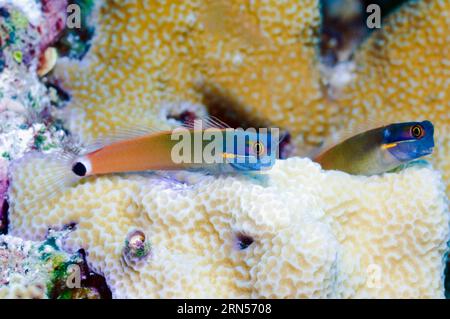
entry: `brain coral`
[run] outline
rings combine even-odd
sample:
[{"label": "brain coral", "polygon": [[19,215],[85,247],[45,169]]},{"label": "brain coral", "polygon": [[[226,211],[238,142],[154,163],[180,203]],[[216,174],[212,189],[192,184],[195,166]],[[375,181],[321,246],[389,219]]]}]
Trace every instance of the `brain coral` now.
[{"label": "brain coral", "polygon": [[[332,107],[324,108],[317,65],[316,35],[320,20],[317,0],[291,1],[170,1],[111,0],[104,3],[99,10],[97,33],[91,49],[82,61],[60,59],[55,75],[74,97],[70,106],[69,127],[84,138],[106,134],[114,127],[122,124],[135,122],[160,127],[164,125],[160,119],[171,113],[179,113],[184,110],[176,107],[181,100],[191,104],[209,106],[214,111],[221,107],[246,116],[260,125],[267,123],[289,129],[294,137],[301,133],[309,133],[307,137],[314,141],[317,134],[324,134],[325,122],[331,119],[336,110]],[[208,23],[212,17],[220,29],[213,31]],[[202,112],[201,106],[197,111]]]},{"label": "brain coral", "polygon": [[421,0],[423,1],[410,1],[383,23],[383,28],[373,33],[360,49],[355,56],[356,70],[356,79],[342,91],[339,100],[346,118],[355,122],[363,122],[368,118],[386,122],[430,119],[436,127],[437,145],[433,160],[437,167],[443,170],[447,185],[450,185],[450,64],[449,56],[450,30],[450,1]]},{"label": "brain coral", "polygon": [[[49,227],[59,229],[68,224],[77,224],[62,244],[69,251],[85,248],[87,262],[94,271],[104,275],[115,297],[171,297],[188,298],[211,297],[259,297],[264,298],[325,297],[417,297],[440,298],[444,296],[443,276],[449,231],[449,214],[443,185],[440,174],[427,167],[415,165],[400,172],[370,177],[357,177],[338,172],[325,172],[308,159],[293,158],[278,162],[263,180],[229,176],[214,177],[181,172],[173,175],[140,174],[108,176],[87,180],[62,194],[43,201],[39,199],[46,174],[42,168],[47,159],[43,157],[34,161],[24,161],[12,173],[10,232],[35,240],[43,239]],[[124,257],[126,239],[136,232],[150,244],[148,254],[139,258]],[[419,188],[413,185],[428,185]]]}]

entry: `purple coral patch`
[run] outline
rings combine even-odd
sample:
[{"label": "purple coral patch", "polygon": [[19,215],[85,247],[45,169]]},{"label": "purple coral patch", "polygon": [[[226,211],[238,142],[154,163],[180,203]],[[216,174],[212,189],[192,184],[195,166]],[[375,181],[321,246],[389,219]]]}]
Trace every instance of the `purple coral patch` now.
[{"label": "purple coral patch", "polygon": [[68,4],[68,0],[42,0],[42,4],[43,12],[45,17],[43,20],[44,22],[38,28],[38,29],[42,36],[41,43],[41,50],[43,51],[50,45],[57,41],[62,32],[65,28],[67,15],[66,10]]},{"label": "purple coral patch", "polygon": [[7,218],[8,204],[6,200],[6,196],[8,188],[7,167],[6,161],[1,159],[0,160],[0,232],[3,233],[7,230]]}]

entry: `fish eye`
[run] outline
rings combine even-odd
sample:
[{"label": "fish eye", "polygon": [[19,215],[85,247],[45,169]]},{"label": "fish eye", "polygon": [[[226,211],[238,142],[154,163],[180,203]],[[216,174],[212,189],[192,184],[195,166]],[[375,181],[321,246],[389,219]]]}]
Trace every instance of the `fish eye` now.
[{"label": "fish eye", "polygon": [[414,125],[411,129],[411,135],[415,138],[420,138],[424,136],[424,131],[422,126],[418,125]]},{"label": "fish eye", "polygon": [[257,142],[253,144],[253,149],[256,155],[258,155],[258,156],[263,154],[265,149],[263,144],[261,142]]}]

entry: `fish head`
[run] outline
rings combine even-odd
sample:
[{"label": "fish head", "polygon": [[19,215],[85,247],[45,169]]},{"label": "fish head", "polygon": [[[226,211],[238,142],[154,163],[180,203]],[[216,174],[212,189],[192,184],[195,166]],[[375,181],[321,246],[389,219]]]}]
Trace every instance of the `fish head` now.
[{"label": "fish head", "polygon": [[430,154],[433,152],[434,142],[434,125],[429,121],[424,121],[422,122],[409,122],[392,124],[385,127],[383,133],[383,148],[387,149],[396,159],[402,162],[408,162]]},{"label": "fish head", "polygon": [[245,130],[246,131],[237,129],[227,138],[225,149],[225,154],[227,154],[227,163],[231,165],[236,171],[260,171],[270,169],[274,164],[277,158],[278,152],[279,138],[278,129],[259,129],[258,131],[249,129]]}]

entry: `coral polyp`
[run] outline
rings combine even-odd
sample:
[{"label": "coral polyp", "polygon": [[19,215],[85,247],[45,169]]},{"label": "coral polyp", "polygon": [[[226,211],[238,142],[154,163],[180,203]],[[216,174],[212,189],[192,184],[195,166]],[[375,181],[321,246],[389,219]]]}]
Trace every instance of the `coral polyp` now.
[{"label": "coral polyp", "polygon": [[151,244],[145,234],[145,233],[139,230],[136,230],[129,233],[126,238],[124,246],[123,255],[125,262],[129,265],[137,264],[144,260],[148,258],[151,253]]}]

